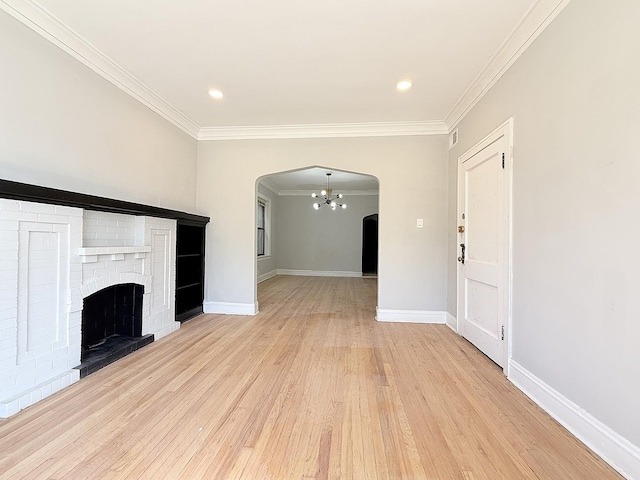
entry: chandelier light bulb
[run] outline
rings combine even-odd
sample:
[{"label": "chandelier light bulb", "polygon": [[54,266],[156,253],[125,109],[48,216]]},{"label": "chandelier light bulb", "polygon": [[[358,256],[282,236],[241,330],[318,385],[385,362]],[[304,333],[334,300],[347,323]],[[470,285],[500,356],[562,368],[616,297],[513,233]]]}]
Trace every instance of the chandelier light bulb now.
[{"label": "chandelier light bulb", "polygon": [[342,209],[346,209],[347,207],[347,205],[345,204],[343,204],[341,205]]},{"label": "chandelier light bulb", "polygon": [[313,209],[318,210],[325,204],[334,211],[339,207],[346,210],[346,204],[338,204],[336,200],[342,199],[344,195],[340,193],[338,194],[334,194],[330,184],[331,172],[326,173],[327,179],[327,185],[326,189],[321,190],[320,194],[312,193],[311,196],[313,198],[318,198],[322,201],[318,203],[313,203]]}]

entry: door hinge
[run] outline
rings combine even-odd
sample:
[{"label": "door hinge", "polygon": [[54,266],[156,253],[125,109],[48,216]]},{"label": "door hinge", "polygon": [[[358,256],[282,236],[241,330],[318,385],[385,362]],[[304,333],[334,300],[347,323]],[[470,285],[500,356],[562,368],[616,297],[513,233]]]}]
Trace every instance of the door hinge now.
[{"label": "door hinge", "polygon": [[502,167],[504,170],[505,166],[505,153],[502,153]]},{"label": "door hinge", "polygon": [[501,328],[501,340],[505,341],[504,340],[504,324]]}]

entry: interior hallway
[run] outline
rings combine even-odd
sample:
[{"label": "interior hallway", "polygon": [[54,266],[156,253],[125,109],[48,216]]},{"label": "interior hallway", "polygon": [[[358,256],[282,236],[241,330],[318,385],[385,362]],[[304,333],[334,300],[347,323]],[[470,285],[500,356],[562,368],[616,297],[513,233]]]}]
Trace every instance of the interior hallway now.
[{"label": "interior hallway", "polygon": [[0,479],[143,479],[336,479],[599,479],[622,478],[510,384],[496,365],[446,326],[384,323],[374,322],[377,279],[278,276],[259,285],[260,314],[254,317],[203,315],[182,325],[179,331],[138,351],[0,423]]}]

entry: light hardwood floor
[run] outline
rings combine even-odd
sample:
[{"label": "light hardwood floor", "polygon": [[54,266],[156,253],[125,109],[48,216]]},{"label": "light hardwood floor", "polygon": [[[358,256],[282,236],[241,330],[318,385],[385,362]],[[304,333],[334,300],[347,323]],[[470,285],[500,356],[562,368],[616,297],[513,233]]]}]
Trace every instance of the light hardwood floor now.
[{"label": "light hardwood floor", "polygon": [[490,360],[445,326],[375,323],[376,279],[276,277],[259,285],[260,314],[254,317],[204,315],[184,324],[179,331],[121,360],[49,398],[0,423],[0,479],[423,479],[614,479],[618,475],[516,389]]}]

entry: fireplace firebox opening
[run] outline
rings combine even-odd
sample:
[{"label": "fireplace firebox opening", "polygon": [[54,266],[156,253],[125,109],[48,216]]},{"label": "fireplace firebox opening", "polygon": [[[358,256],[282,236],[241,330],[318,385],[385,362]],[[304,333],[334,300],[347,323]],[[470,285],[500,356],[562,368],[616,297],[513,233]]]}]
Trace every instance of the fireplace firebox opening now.
[{"label": "fireplace firebox opening", "polygon": [[103,367],[153,341],[153,335],[142,336],[142,313],[144,289],[143,285],[130,283],[113,285],[97,292],[85,298],[82,314],[82,343],[80,372],[81,378]]}]

